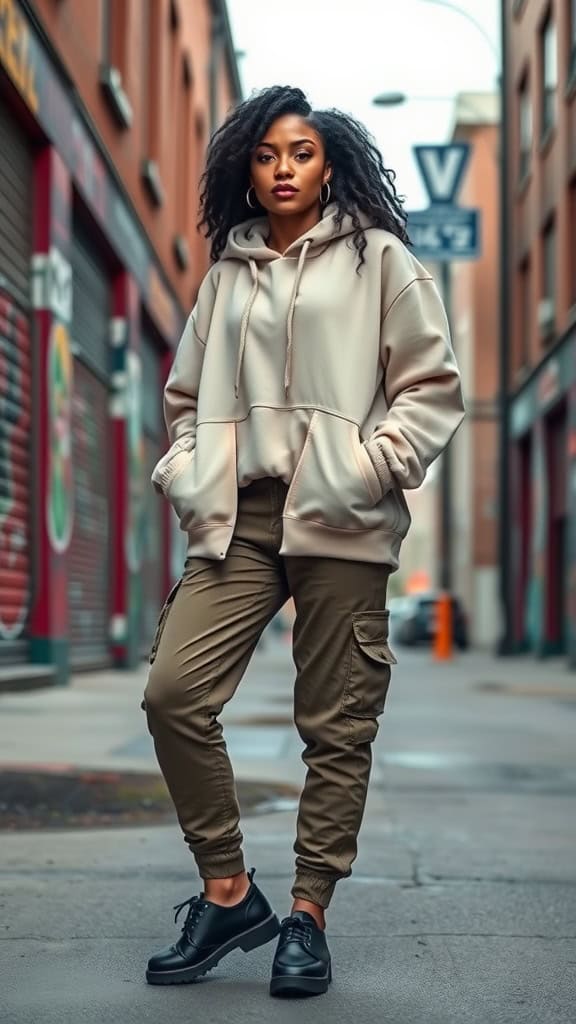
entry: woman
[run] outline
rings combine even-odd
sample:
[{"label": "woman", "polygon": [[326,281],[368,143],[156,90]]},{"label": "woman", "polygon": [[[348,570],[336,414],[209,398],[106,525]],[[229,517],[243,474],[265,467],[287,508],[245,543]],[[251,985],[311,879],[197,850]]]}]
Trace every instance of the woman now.
[{"label": "woman", "polygon": [[[394,660],[388,644],[387,582],[410,522],[402,489],[418,487],[462,419],[462,398],[446,318],[432,278],[409,252],[401,203],[372,139],[359,123],[339,111],[313,112],[300,89],[273,86],[238,106],[211,140],[203,184],[201,225],[211,240],[213,262],[183,333],[165,391],[165,414],[171,447],[155,468],[152,481],[174,507],[189,541],[184,575],[168,597],[153,646],[144,704],[157,756],[205,888],[187,903],[188,913],[180,939],[150,959],[146,978],[157,985],[190,981],[205,973],[232,948],[252,949],[280,935],[272,969],[271,994],[325,993],[332,976],[325,933],[325,914],[337,880],[350,876],[367,793],[371,754]],[[295,718],[308,770],[298,812],[293,912],[280,923],[244,864],[237,798],[218,716],[239,683],[263,629],[290,596],[294,599]]]}]

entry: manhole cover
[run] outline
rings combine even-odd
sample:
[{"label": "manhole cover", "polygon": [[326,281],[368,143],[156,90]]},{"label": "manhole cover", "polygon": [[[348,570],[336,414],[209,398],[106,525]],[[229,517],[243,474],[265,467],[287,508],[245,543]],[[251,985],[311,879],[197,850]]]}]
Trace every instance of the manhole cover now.
[{"label": "manhole cover", "polygon": [[[89,828],[166,823],[174,820],[174,812],[163,778],[153,773],[43,770],[15,770],[0,771],[0,830],[8,831],[50,828]],[[253,781],[238,781],[236,785],[242,813],[248,815],[291,809],[295,806],[300,791],[288,784]]]}]

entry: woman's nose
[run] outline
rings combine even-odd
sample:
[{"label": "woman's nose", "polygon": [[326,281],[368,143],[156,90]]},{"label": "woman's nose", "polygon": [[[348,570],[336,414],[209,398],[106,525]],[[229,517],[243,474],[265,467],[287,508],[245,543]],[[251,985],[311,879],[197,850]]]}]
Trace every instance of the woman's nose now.
[{"label": "woman's nose", "polygon": [[291,176],[292,172],[287,158],[283,159],[280,159],[277,165],[276,170],[276,176],[281,177]]}]

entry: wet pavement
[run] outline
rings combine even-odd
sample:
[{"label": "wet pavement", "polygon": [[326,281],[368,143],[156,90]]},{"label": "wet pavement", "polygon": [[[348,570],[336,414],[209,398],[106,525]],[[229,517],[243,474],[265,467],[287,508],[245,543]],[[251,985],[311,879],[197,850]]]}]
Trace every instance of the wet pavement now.
[{"label": "wet pavement", "polygon": [[[11,770],[0,770],[0,831],[114,827],[136,825],[176,824],[175,814],[164,779],[156,773],[82,770],[42,769],[32,770],[21,767]],[[260,814],[296,806],[299,794],[297,787],[285,784],[243,779],[236,785],[242,814]]]},{"label": "wet pavement", "polygon": [[[147,955],[176,936],[171,907],[199,890],[198,878],[174,826],[0,833],[0,1019],[13,1024],[156,1022],[167,1016],[216,1022],[291,1021],[302,1012],[310,1022],[390,1021],[396,1024],[514,1024],[534,1021],[573,1024],[576,1019],[576,701],[576,678],[552,663],[497,662],[472,654],[444,667],[433,663],[426,653],[397,652],[399,661],[374,751],[374,769],[353,877],[339,884],[328,917],[328,940],[333,954],[334,982],[328,995],[300,1004],[271,1001],[266,988],[274,944],[246,955],[236,951],[197,985],[166,989],[147,988],[142,977]],[[145,672],[85,677],[70,690],[0,697],[0,746],[3,762],[150,772],[155,764],[139,705]],[[252,668],[223,716],[230,752],[239,780],[276,780],[300,786],[304,776],[299,739],[290,721],[292,669],[287,645],[273,640],[253,658]],[[290,910],[295,811],[289,806],[243,819],[247,862],[281,916]]]}]

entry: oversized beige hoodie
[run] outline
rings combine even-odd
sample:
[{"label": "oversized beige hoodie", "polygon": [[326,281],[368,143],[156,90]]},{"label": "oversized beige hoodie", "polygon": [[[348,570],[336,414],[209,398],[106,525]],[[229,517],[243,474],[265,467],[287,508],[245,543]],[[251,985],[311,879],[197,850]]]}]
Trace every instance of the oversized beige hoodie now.
[{"label": "oversized beige hoodie", "polygon": [[397,569],[400,546],[411,522],[402,489],[419,487],[431,462],[442,452],[463,417],[463,402],[446,317],[432,278],[397,237],[362,220],[366,233],[365,263],[358,274],[351,217],[337,229],[334,206],[328,206],[321,221],[281,254],[266,247],[267,220],[248,221],[231,230],[225,252],[205,277],[182,336],[166,387],[164,405],[170,448],[154,469],[152,481],[172,504],[188,537],[188,555],[225,559],[236,523],[238,489],[260,476],[280,476],[289,486],[283,512],[282,555],[320,556],[385,563]]}]

